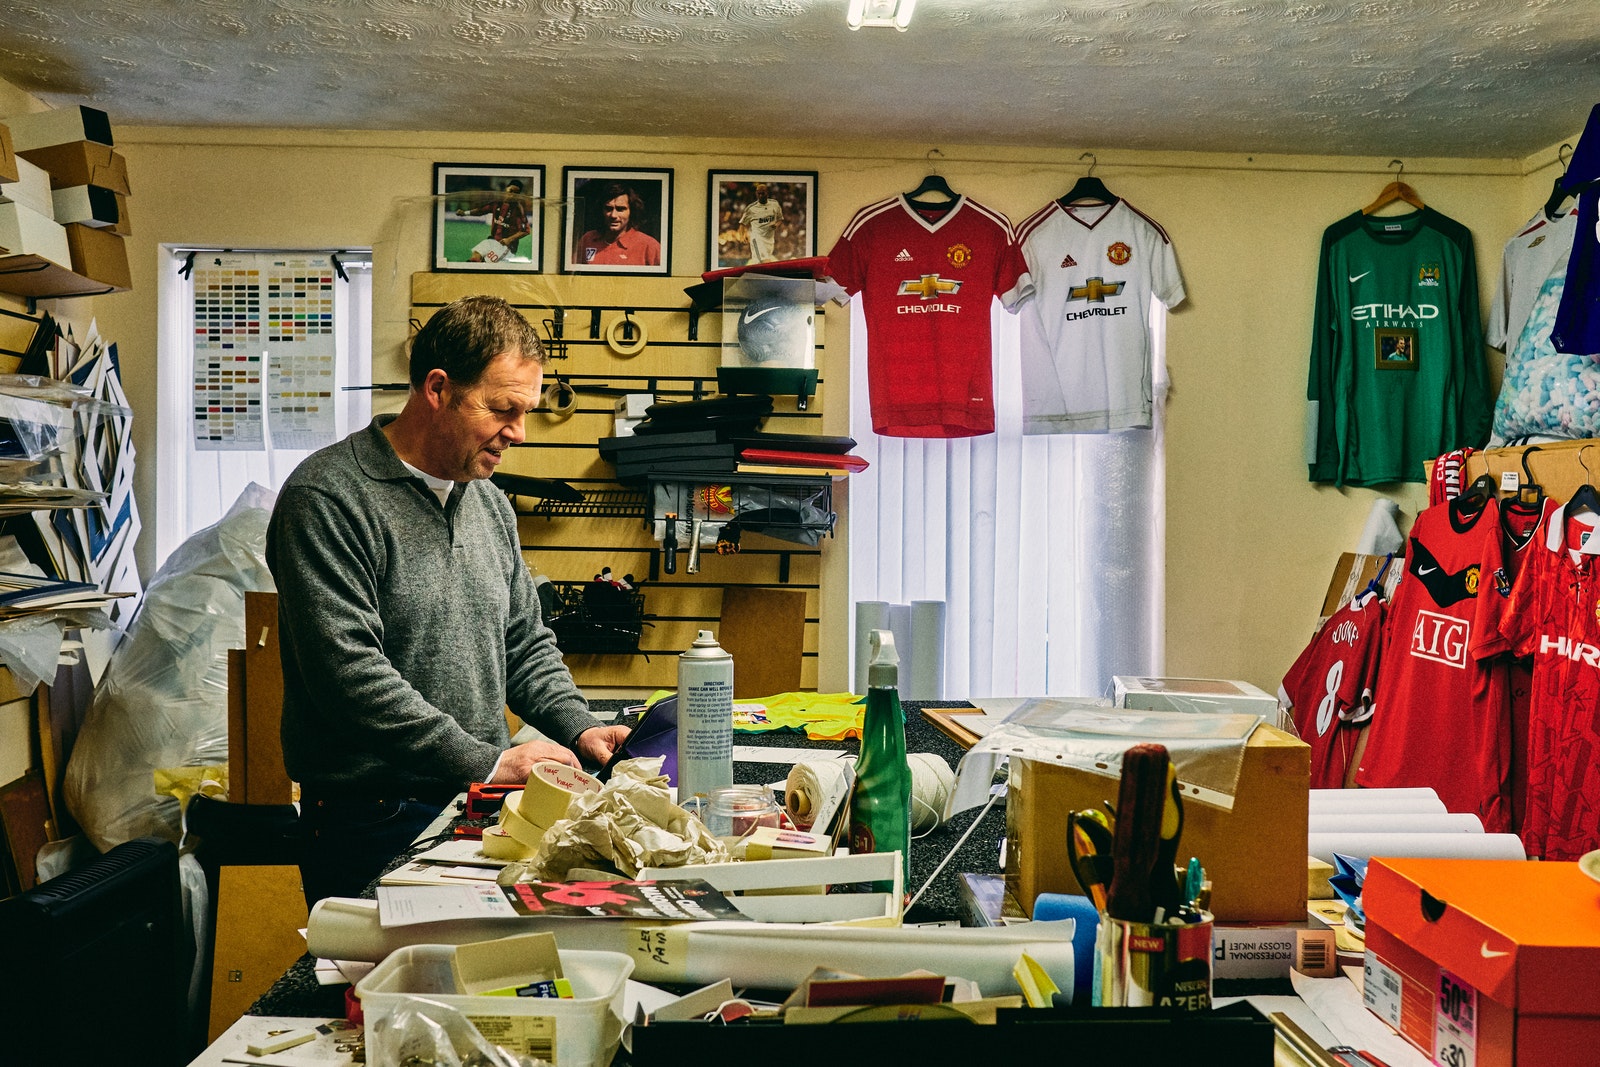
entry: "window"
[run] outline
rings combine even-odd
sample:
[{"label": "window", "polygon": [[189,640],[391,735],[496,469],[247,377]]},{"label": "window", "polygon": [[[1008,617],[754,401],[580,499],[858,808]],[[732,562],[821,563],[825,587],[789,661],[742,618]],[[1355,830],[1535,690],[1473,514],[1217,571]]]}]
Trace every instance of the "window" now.
[{"label": "window", "polygon": [[1023,436],[1018,320],[995,305],[992,309],[997,433],[972,439],[930,440],[878,437],[872,432],[866,374],[864,321],[858,300],[852,302],[852,434],[873,466],[848,480],[851,601],[946,601],[944,697],[1068,695],[1103,696],[1114,674],[1159,674],[1163,660],[1164,470],[1162,445],[1165,309],[1154,306],[1155,428],[1107,434]]},{"label": "window", "polygon": [[371,416],[371,258],[369,250],[233,250],[168,247],[160,282],[156,561],[158,566],[191,534],[217,521],[252,480],[276,491],[302,458],[362,426]]}]

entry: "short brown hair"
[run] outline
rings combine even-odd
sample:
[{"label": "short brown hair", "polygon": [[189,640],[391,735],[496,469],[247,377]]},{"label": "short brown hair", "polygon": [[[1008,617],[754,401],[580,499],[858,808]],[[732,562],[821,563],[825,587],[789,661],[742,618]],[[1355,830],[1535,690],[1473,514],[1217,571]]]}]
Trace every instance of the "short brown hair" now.
[{"label": "short brown hair", "polygon": [[494,296],[478,295],[456,300],[439,311],[418,331],[411,344],[409,375],[412,386],[421,386],[432,369],[442,369],[455,384],[468,385],[475,383],[494,359],[504,352],[514,351],[524,358],[546,364],[546,354],[531,324],[505,300]]}]

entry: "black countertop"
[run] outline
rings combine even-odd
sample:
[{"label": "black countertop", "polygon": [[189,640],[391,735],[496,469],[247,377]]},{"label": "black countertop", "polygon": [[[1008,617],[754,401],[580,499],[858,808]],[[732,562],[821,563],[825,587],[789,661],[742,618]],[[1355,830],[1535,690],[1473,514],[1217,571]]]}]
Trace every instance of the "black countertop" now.
[{"label": "black countertop", "polygon": [[[964,911],[959,880],[960,873],[999,873],[999,846],[1004,835],[1004,803],[995,803],[973,828],[983,808],[972,808],[912,842],[909,891],[914,897],[947,855],[951,860],[905,916],[905,922],[959,921]],[[251,1014],[282,1016],[343,1016],[343,986],[317,986],[312,958],[308,953],[251,1007]],[[962,754],[962,748],[922,716],[921,710],[971,707],[965,702],[909,702],[905,702],[907,753],[927,752],[936,754],[954,767]],[[807,748],[856,751],[859,742],[815,742],[787,729],[759,733],[736,733],[735,744],[743,746]],[[778,764],[734,763],[735,781],[742,784],[762,784],[780,779],[788,772]],[[598,714],[619,711],[628,701],[591,701]],[[391,870],[429,846],[423,844],[396,857]],[[952,850],[970,828],[972,832],[951,856]]]}]

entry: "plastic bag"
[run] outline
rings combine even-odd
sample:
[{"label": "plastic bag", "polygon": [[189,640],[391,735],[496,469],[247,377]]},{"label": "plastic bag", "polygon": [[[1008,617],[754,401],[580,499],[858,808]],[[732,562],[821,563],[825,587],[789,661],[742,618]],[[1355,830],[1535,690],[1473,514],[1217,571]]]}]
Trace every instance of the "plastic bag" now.
[{"label": "plastic bag", "polygon": [[276,494],[252,482],[219,522],[193,535],[176,550],[151,581],[140,610],[97,687],[67,767],[65,793],[68,807],[94,845],[102,851],[141,836],[154,835],[179,843],[181,835],[179,801],[155,793],[153,775],[157,769],[223,763],[227,760],[227,650],[244,647],[244,592],[274,589],[265,559],[265,531]]},{"label": "plastic bag", "polygon": [[410,998],[391,1015],[384,1016],[368,1026],[366,1055],[369,1067],[408,1067],[415,1064],[426,1064],[432,1067],[550,1067],[548,1061],[529,1055],[512,1052],[485,1039],[462,1013],[450,1006],[422,998]]}]

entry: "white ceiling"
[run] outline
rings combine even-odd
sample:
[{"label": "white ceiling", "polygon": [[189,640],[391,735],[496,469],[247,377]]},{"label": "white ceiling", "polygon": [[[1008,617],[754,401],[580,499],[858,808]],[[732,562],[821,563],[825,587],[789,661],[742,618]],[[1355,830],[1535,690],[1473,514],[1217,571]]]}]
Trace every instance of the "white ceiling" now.
[{"label": "white ceiling", "polygon": [[1595,0],[1196,0],[920,0],[909,32],[844,27],[845,0],[0,0],[0,77],[54,105],[91,103],[122,125],[203,125],[854,139],[1212,151],[1518,158],[1572,136],[1600,95],[1600,3]]}]

